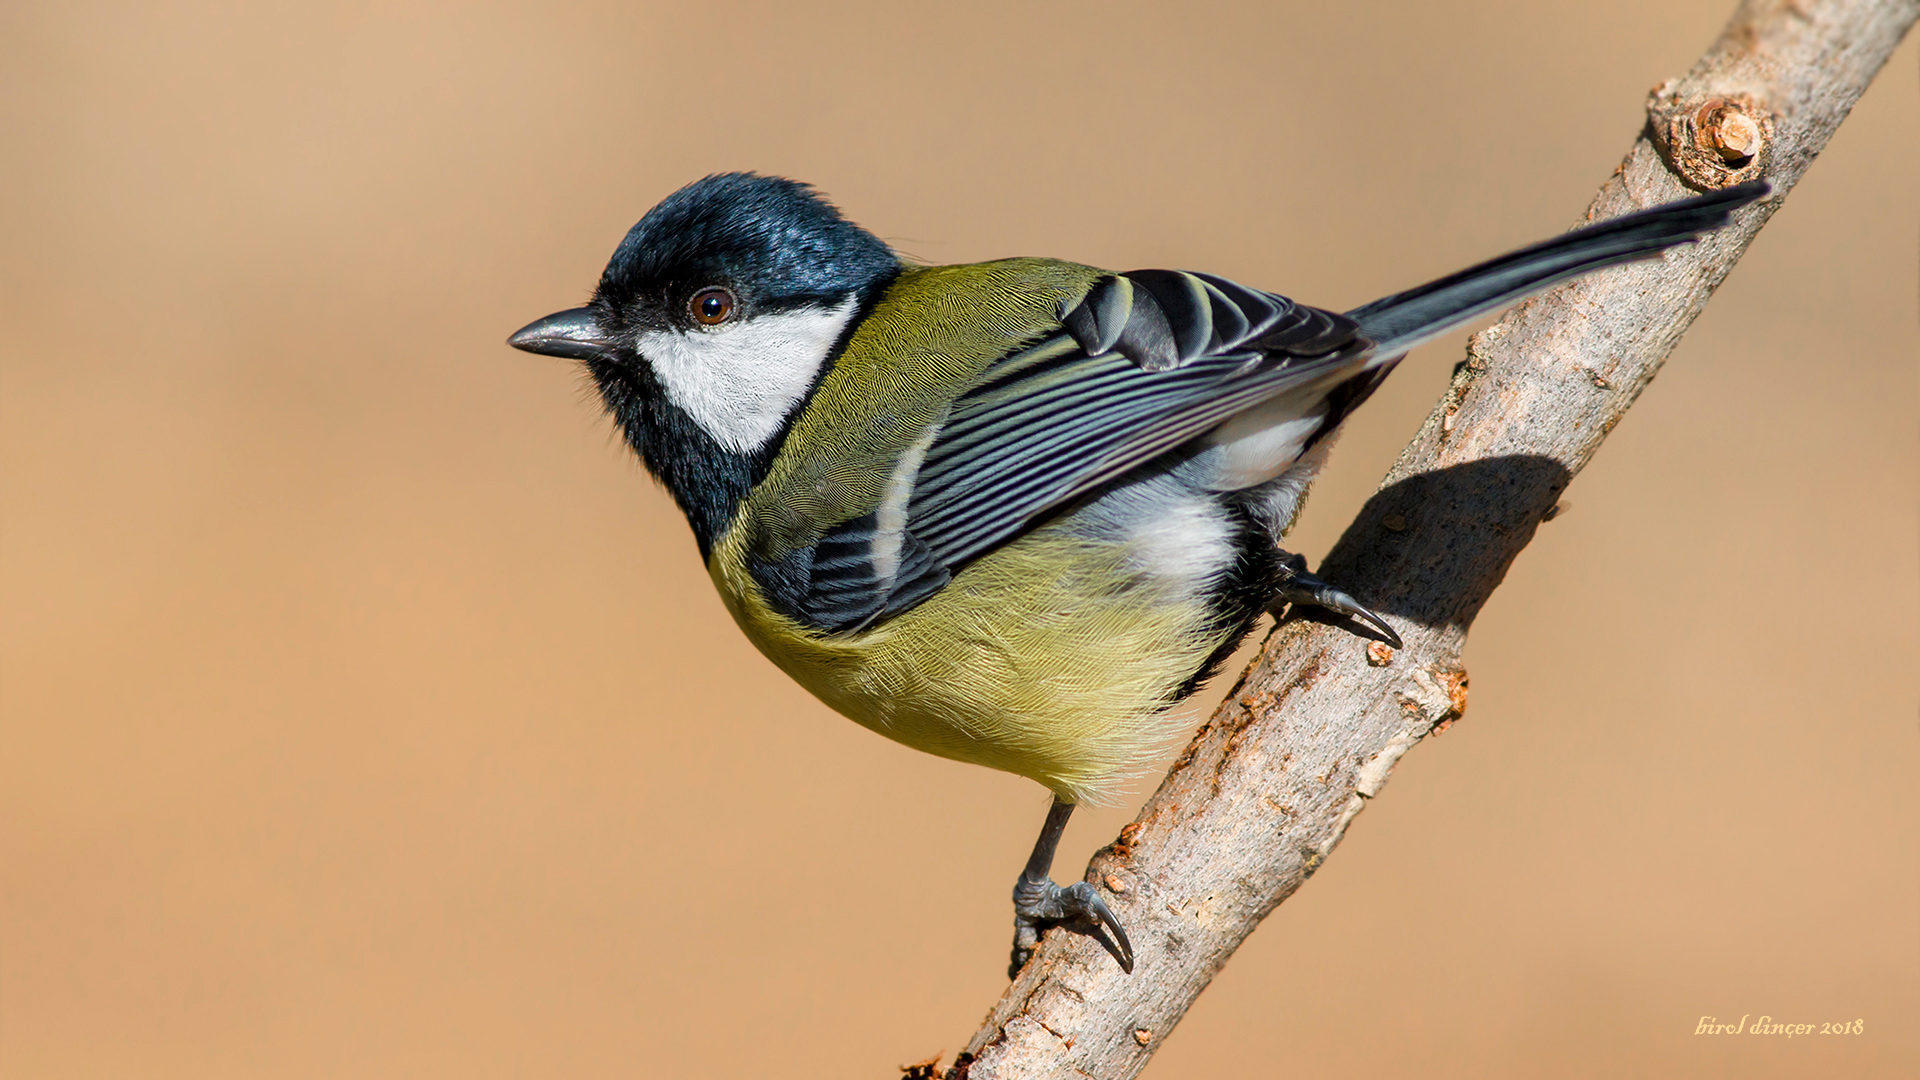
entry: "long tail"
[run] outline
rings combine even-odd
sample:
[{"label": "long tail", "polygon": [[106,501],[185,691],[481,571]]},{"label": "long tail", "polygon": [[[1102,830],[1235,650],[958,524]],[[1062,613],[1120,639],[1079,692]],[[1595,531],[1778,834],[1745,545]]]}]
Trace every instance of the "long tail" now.
[{"label": "long tail", "polygon": [[1377,300],[1345,314],[1359,323],[1362,334],[1381,344],[1375,355],[1384,358],[1399,355],[1478,316],[1566,280],[1597,269],[1657,256],[1662,251],[1728,224],[1733,211],[1768,194],[1772,189],[1766,181],[1753,181],[1701,196],[1660,206],[1595,224],[1511,253],[1407,291]]}]

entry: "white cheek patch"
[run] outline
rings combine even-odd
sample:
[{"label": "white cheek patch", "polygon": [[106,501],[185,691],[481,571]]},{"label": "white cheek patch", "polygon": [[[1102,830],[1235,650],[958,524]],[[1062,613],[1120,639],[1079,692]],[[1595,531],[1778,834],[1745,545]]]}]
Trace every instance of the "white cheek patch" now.
[{"label": "white cheek patch", "polygon": [[636,346],[664,385],[668,398],[727,449],[744,454],[760,449],[776,433],[793,407],[807,392],[854,313],[857,301],[851,296],[833,309],[766,314],[711,330],[650,332],[637,335]]}]

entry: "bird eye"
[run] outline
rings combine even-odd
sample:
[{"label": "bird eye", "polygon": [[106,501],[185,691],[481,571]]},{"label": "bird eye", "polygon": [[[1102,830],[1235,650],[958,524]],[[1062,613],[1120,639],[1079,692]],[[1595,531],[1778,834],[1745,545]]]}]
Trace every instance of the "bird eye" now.
[{"label": "bird eye", "polygon": [[717,325],[731,318],[737,307],[736,297],[730,290],[720,287],[709,287],[696,292],[689,301],[689,313],[696,322],[709,326]]}]

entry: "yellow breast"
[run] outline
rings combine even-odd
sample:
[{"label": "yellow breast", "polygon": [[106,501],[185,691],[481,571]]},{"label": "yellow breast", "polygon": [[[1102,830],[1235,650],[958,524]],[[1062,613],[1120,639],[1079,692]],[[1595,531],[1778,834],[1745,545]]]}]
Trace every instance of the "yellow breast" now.
[{"label": "yellow breast", "polygon": [[1164,711],[1172,696],[1232,633],[1188,590],[1146,572],[1127,545],[1077,537],[1064,519],[1041,528],[967,566],[947,587],[919,606],[869,631],[845,635],[819,635],[769,608],[743,567],[740,538],[730,535],[716,547],[709,567],[716,585],[742,630],[765,655],[827,704],[858,723],[918,750],[1028,776],[1069,801],[1098,800],[1139,767],[1177,730]]}]

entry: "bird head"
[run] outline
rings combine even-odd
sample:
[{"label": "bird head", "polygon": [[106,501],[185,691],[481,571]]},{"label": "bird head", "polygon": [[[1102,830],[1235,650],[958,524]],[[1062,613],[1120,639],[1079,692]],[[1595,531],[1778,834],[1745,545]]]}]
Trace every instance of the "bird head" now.
[{"label": "bird head", "polygon": [[710,175],[668,196],[635,224],[614,252],[589,303],[539,320],[512,334],[508,343],[525,351],[582,360],[631,446],[681,501],[704,548],[725,522],[710,519],[731,509],[763,472],[782,435],[862,311],[901,270],[900,260],[883,242],[845,217],[813,189],[795,181],[746,173]]}]

